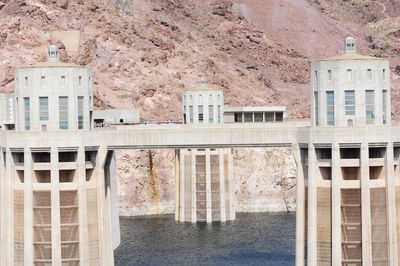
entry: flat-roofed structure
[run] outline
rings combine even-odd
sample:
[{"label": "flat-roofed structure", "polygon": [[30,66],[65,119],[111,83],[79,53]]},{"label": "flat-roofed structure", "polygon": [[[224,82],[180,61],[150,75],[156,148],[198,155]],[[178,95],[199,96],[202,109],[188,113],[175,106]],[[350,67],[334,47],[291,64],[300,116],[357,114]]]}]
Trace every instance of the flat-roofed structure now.
[{"label": "flat-roofed structure", "polygon": [[224,115],[223,113],[225,123],[266,123],[279,122],[283,122],[286,109],[284,106],[248,106],[238,107],[228,106],[224,106]]},{"label": "flat-roofed structure", "polygon": [[93,115],[95,126],[103,126],[106,124],[135,124],[140,123],[140,114],[138,109],[111,109],[107,110],[94,110]]}]

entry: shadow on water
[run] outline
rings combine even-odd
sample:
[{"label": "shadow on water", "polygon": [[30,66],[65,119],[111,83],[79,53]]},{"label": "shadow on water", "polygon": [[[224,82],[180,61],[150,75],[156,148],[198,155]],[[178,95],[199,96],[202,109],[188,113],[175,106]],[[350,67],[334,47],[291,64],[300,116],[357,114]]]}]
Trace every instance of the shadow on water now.
[{"label": "shadow on water", "polygon": [[115,251],[115,266],[142,265],[271,265],[295,265],[295,213],[237,213],[235,222],[204,224],[178,223],[174,221],[174,215],[145,216],[129,218],[120,218],[121,230],[121,244]]}]

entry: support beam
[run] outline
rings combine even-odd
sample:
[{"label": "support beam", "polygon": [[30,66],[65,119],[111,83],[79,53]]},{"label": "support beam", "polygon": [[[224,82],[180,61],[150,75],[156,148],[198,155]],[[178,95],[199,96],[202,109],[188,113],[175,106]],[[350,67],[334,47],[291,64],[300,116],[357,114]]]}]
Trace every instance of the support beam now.
[{"label": "support beam", "polygon": [[365,142],[361,143],[360,157],[360,161],[361,169],[360,167],[361,183],[361,211],[362,249],[362,257],[363,265],[366,266],[372,265],[372,246],[371,223],[371,212],[370,189],[370,184],[369,161],[369,150],[368,143]]},{"label": "support beam", "polygon": [[398,266],[397,241],[396,204],[395,184],[394,179],[395,181],[393,154],[393,146],[390,141],[387,146],[386,157],[386,189],[387,189],[386,193],[387,199],[386,201],[387,205],[388,232],[389,240],[388,238],[389,250],[389,266]]},{"label": "support beam", "polygon": [[174,155],[175,162],[174,160],[175,166],[175,206],[175,221],[179,221],[179,183],[180,179],[179,166],[179,161],[180,151],[179,149],[175,149],[175,157]]},{"label": "support beam", "polygon": [[210,149],[206,149],[205,151],[206,165],[206,217],[207,223],[211,223],[212,221],[212,215],[211,196],[211,178],[210,159]]},{"label": "support beam", "polygon": [[219,176],[220,196],[220,218],[221,222],[225,222],[226,220],[226,209],[225,205],[226,201],[225,187],[225,183],[224,162],[224,149],[219,149]]},{"label": "support beam", "polygon": [[27,147],[24,151],[24,265],[30,266],[34,264],[34,252],[33,237],[34,239],[33,226],[33,184],[32,180],[33,172],[31,151]]},{"label": "support beam", "polygon": [[296,266],[305,266],[304,257],[304,248],[305,234],[304,230],[305,226],[305,186],[304,181],[303,166],[302,162],[300,149],[298,144],[294,144],[292,148],[297,168],[297,176],[296,180],[297,185],[296,216]]},{"label": "support beam", "polygon": [[180,173],[179,180],[179,196],[179,220],[180,222],[184,222],[185,220],[185,214],[184,210],[185,204],[185,189],[184,185],[185,178],[184,173],[185,175],[184,168],[185,160],[185,156],[186,150],[180,150],[179,163],[179,175]]},{"label": "support beam", "polygon": [[196,183],[196,158],[195,153],[192,149],[190,152],[191,160],[191,211],[192,209],[191,216],[191,220],[193,223],[197,222],[197,206]]},{"label": "support beam", "polygon": [[317,266],[317,197],[316,174],[316,162],[314,146],[311,142],[308,148],[308,224],[307,222],[308,228],[308,233],[307,240],[308,238],[307,253],[308,253],[307,258],[307,266]]},{"label": "support beam", "polygon": [[80,244],[79,246],[80,264],[85,265],[89,264],[88,235],[88,219],[87,215],[88,215],[87,203],[86,180],[85,152],[83,146],[78,148],[77,161],[77,168],[78,190],[78,202],[79,224],[79,240]]},{"label": "support beam", "polygon": [[58,159],[58,151],[56,147],[52,147],[50,154],[51,176],[51,229],[52,251],[52,265],[61,265],[61,238],[60,215],[60,193]]},{"label": "support beam", "polygon": [[331,210],[332,244],[332,265],[342,265],[342,241],[341,236],[342,232],[341,221],[341,183],[342,179],[340,163],[340,149],[338,143],[332,143],[332,148],[331,152],[332,156],[331,161],[332,178],[331,195]]},{"label": "support beam", "polygon": [[235,220],[236,216],[235,209],[235,182],[233,172],[233,161],[232,150],[230,147],[228,150],[228,174],[229,194],[230,214],[230,220]]}]

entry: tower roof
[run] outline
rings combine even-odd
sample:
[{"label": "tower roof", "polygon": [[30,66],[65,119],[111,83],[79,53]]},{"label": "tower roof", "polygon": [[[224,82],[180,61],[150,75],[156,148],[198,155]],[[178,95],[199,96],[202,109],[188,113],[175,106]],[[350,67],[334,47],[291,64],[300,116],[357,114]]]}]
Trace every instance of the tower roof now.
[{"label": "tower roof", "polygon": [[344,42],[344,54],[327,58],[316,60],[317,61],[329,61],[350,60],[384,60],[386,59],[369,56],[357,54],[356,49],[356,42],[354,38],[352,37],[347,37]]},{"label": "tower roof", "polygon": [[71,67],[82,68],[82,66],[70,63],[64,63],[59,60],[59,52],[58,47],[54,45],[50,45],[48,48],[47,55],[47,61],[27,66],[20,67],[23,68],[40,68],[59,67]]}]

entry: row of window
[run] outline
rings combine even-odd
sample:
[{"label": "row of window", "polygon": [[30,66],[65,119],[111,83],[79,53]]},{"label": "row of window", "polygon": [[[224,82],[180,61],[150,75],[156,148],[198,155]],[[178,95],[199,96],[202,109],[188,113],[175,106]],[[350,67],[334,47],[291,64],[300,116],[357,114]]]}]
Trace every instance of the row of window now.
[{"label": "row of window", "polygon": [[[66,86],[66,76],[60,76],[60,82],[59,84],[61,88],[67,87]],[[41,88],[46,88],[46,76],[41,76]],[[79,76],[77,79],[78,83],[78,87],[81,88],[82,86],[82,76]],[[25,87],[28,88],[29,86],[29,78],[27,77],[24,78],[25,83]],[[91,79],[89,76],[88,85],[90,88]],[[17,79],[16,84],[18,84],[18,80]]]},{"label": "row of window", "polygon": [[[199,105],[198,108],[198,121],[199,123],[203,123],[204,121],[204,114],[203,105]],[[214,123],[214,106],[212,105],[208,105],[208,109],[209,123]],[[217,115],[218,123],[221,123],[221,107],[219,104],[217,107]],[[193,123],[193,106],[189,106],[189,119],[190,123]],[[184,113],[184,123],[186,123],[186,113]]]},{"label": "row of window", "polygon": [[235,112],[234,115],[234,121],[235,123],[240,122],[238,123],[245,122],[283,122],[283,112]]},{"label": "row of window", "polygon": [[[368,124],[374,124],[375,96],[374,90],[365,90],[365,100],[366,122]],[[335,121],[334,95],[334,91],[326,91],[327,121],[327,125],[334,125]],[[355,90],[346,90],[345,93],[345,115],[355,115]],[[386,111],[387,107],[387,90],[382,90],[382,106],[383,120],[383,124],[386,124],[387,118],[386,119],[387,113]],[[314,104],[315,122],[318,127],[319,123],[319,117],[318,108],[319,104],[318,97],[318,92],[314,92]],[[349,121],[347,125],[351,126],[353,125],[353,121]]]},{"label": "row of window", "polygon": [[[68,116],[69,118],[68,101],[68,96],[60,96],[59,99],[59,129],[66,130],[68,129],[69,123]],[[49,110],[48,97],[39,97],[39,115],[40,121],[49,121]],[[30,109],[31,102],[29,97],[23,97],[24,103],[25,130],[30,130],[31,126],[31,107]],[[83,111],[84,105],[84,97],[79,95],[77,99],[78,101],[78,129],[83,129],[84,119]]]},{"label": "row of window", "polygon": [[[211,93],[209,96],[209,102],[213,102],[213,96]],[[201,102],[202,100],[202,95],[200,95],[202,94],[198,95],[198,101]],[[191,102],[193,98],[192,95],[189,95],[189,99]],[[218,94],[217,96],[218,102],[220,99],[220,94]],[[184,103],[186,103],[186,95],[184,95]]]},{"label": "row of window", "polygon": [[[347,81],[352,81],[353,79],[353,70],[351,69],[347,69]],[[372,71],[371,69],[367,69],[367,80],[372,80]],[[333,72],[332,70],[328,70],[328,81],[333,81]],[[382,71],[382,79],[385,80],[386,78],[386,72],[384,68]],[[315,83],[318,83],[318,71],[315,71]]]}]

